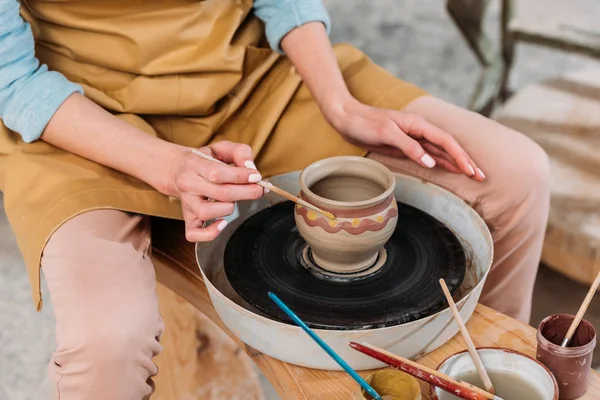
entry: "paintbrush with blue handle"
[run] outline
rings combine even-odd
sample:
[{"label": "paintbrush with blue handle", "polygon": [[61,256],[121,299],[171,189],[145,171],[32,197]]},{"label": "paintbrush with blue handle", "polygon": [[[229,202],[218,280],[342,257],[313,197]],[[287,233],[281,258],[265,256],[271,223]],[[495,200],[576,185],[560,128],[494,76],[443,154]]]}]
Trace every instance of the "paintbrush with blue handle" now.
[{"label": "paintbrush with blue handle", "polygon": [[374,400],[383,400],[372,387],[359,375],[330,347],[309,328],[294,312],[273,293],[269,291],[268,296],[299,326],[324,350],[360,385]]}]

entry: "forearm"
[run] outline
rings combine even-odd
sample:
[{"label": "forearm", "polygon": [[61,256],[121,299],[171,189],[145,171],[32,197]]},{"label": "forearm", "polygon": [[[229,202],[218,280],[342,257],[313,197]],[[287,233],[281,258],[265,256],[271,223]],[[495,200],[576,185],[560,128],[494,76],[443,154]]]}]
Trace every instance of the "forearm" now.
[{"label": "forearm", "polygon": [[315,99],[326,118],[333,118],[342,111],[343,104],[352,99],[344,80],[336,59],[332,46],[324,26],[319,22],[311,22],[294,29],[285,36],[281,42],[281,47],[294,65]]},{"label": "forearm", "polygon": [[50,120],[43,133],[41,139],[55,146],[85,158],[114,169],[141,180],[163,193],[172,195],[167,184],[171,167],[179,155],[188,150],[184,147],[173,144],[147,134],[139,129],[112,115],[82,95],[75,93],[68,98],[58,109]]}]

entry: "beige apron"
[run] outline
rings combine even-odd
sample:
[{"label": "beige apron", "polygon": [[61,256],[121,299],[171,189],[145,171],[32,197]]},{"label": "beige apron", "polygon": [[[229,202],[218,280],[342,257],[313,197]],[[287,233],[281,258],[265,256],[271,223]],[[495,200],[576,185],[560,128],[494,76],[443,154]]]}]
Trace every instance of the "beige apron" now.
[{"label": "beige apron", "polygon": [[[31,23],[36,42],[36,56],[52,70],[59,71],[72,81],[83,85],[86,96],[124,120],[161,139],[191,147],[200,147],[214,141],[225,140],[248,143],[253,149],[259,169],[265,177],[300,169],[319,159],[337,155],[365,155],[366,151],[346,143],[324,120],[306,88],[288,60],[269,50],[262,22],[252,15],[252,0],[21,0],[23,17]],[[35,304],[41,310],[40,259],[45,244],[54,230],[71,217],[92,209],[109,208],[181,220],[180,202],[161,194],[142,182],[54,147],[42,141],[24,145],[18,134],[5,128],[0,122],[0,188],[4,193],[5,209],[26,263]],[[425,92],[388,74],[351,46],[336,46],[336,55],[350,89],[358,99],[370,104],[385,104],[399,109]]]}]

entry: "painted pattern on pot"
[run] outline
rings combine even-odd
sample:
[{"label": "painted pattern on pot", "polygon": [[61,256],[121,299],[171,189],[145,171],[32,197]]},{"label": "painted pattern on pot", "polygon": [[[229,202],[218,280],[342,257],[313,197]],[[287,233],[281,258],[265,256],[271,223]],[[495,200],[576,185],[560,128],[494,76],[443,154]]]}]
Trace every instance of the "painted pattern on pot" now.
[{"label": "painted pattern on pot", "polygon": [[342,230],[352,235],[360,235],[367,231],[375,232],[384,229],[390,221],[395,224],[394,220],[398,215],[398,211],[397,204],[391,195],[387,200],[379,205],[360,212],[343,212],[343,210],[329,210],[323,209],[324,211],[337,212],[335,219],[330,219],[318,213],[299,204],[296,205],[296,211],[308,226],[313,227],[319,227],[328,233],[333,234],[337,233]]},{"label": "painted pattern on pot", "polygon": [[353,273],[369,267],[376,262],[379,252],[394,232],[398,216],[397,204],[394,195],[395,177],[387,167],[375,161],[361,157],[344,156],[324,159],[314,163],[305,168],[300,175],[300,197],[304,200],[334,214],[336,218],[330,219],[301,205],[294,208],[295,219],[298,230],[310,248],[312,257],[319,266],[332,272],[341,273]]}]

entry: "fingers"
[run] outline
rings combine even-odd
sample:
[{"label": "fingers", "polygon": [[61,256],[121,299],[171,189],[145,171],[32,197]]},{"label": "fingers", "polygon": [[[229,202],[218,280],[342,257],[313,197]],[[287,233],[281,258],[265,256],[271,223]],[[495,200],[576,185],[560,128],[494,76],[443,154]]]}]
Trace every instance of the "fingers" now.
[{"label": "fingers", "polygon": [[[203,242],[215,239],[228,223],[220,218],[233,213],[236,201],[259,199],[266,191],[260,186],[255,184],[263,179],[253,162],[252,150],[248,145],[235,143],[227,141],[220,141],[198,150],[221,161],[207,160],[196,154],[187,158],[185,166],[176,178],[176,184],[181,194],[182,209],[186,228],[186,239],[191,242]],[[203,223],[210,220],[216,220],[209,227],[203,227]],[[212,198],[216,202],[207,202],[202,198]]]},{"label": "fingers", "polygon": [[246,144],[236,143],[229,141],[219,141],[208,146],[215,156],[218,159],[226,163],[232,163],[239,167],[244,167],[256,170],[256,166],[254,164],[252,150],[250,146]]},{"label": "fingers", "polygon": [[231,184],[213,183],[193,171],[188,171],[187,173],[181,174],[178,178],[176,183],[182,194],[181,196],[189,195],[207,197],[225,203],[232,203],[245,200],[254,200],[260,198],[265,192],[261,186],[254,184]]},{"label": "fingers", "polygon": [[224,203],[246,200],[254,200],[263,196],[265,192],[261,186],[257,185],[242,185],[220,184],[215,184],[207,182],[202,186],[202,195]]},{"label": "fingers", "polygon": [[431,154],[436,161],[437,165],[453,173],[462,174],[461,170],[455,165],[451,157],[445,152],[438,148],[434,145],[428,142],[421,143],[425,150]]},{"label": "fingers", "polygon": [[[202,242],[214,240],[227,224],[225,220],[219,219],[225,216],[232,214],[235,208],[234,203],[207,202],[196,196],[187,195],[181,197],[182,205],[182,209],[185,223],[186,239],[191,242]],[[203,222],[216,219],[209,227],[203,227]]]},{"label": "fingers", "polygon": [[422,146],[414,139],[403,132],[398,125],[391,123],[390,124],[383,133],[383,138],[386,143],[400,149],[406,156],[422,166],[428,168],[433,168],[436,164],[436,162],[432,156],[426,153]]},{"label": "fingers", "polygon": [[[198,173],[210,182],[215,183],[233,183],[237,184],[252,183],[256,183],[262,180],[262,176],[257,170],[252,158],[252,151],[249,145],[225,141],[220,141],[198,150],[210,155],[224,163],[220,163],[203,159],[199,157],[193,161],[195,169]],[[230,164],[235,164],[235,166],[229,165]]]},{"label": "fingers", "polygon": [[201,221],[206,221],[215,219],[230,215],[234,212],[235,206],[233,202],[211,202],[203,200],[200,197],[191,195],[184,195],[181,197],[182,207],[188,211]]},{"label": "fingers", "polygon": [[204,228],[197,226],[192,223],[188,224],[188,222],[186,219],[186,240],[193,243],[213,241],[227,225],[227,221],[223,220],[217,220],[213,222],[209,227]]},{"label": "fingers", "polygon": [[466,175],[475,178],[477,166],[476,165],[453,137],[436,126],[427,122],[423,119],[420,119],[415,130],[425,139],[441,148],[450,155],[457,167]]},{"label": "fingers", "polygon": [[232,184],[241,184],[256,183],[262,180],[262,176],[255,169],[233,166],[203,159],[200,157],[196,157],[190,161],[190,166],[196,173],[212,183],[219,184],[231,183]]},{"label": "fingers", "polygon": [[453,136],[434,125],[428,122],[423,118],[414,114],[392,113],[392,118],[398,125],[401,129],[409,135],[418,139],[424,139],[428,141],[442,149],[452,158],[453,162],[462,173],[476,180],[481,181],[485,179],[485,176],[475,163],[458,143]]},{"label": "fingers", "polygon": [[[430,143],[421,143],[421,146],[433,157],[436,162],[436,165],[445,169],[453,173],[462,174],[462,172],[455,166],[453,162],[447,154],[440,150]],[[397,158],[406,158],[406,155],[402,151],[395,147],[389,146],[365,146],[365,149],[371,151],[381,154]]]}]

